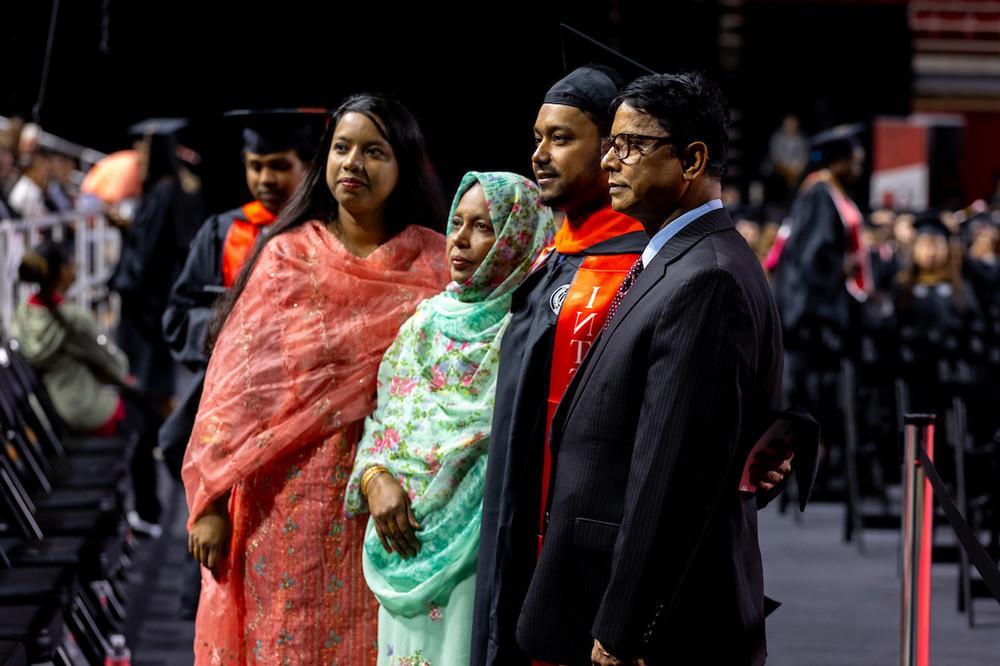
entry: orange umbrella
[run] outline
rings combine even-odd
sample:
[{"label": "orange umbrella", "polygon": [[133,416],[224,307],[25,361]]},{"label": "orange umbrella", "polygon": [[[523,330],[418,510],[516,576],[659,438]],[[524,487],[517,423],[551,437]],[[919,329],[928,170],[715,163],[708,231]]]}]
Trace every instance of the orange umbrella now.
[{"label": "orange umbrella", "polygon": [[125,199],[139,196],[141,192],[141,183],[138,165],[139,156],[136,150],[122,150],[110,154],[96,163],[85,176],[81,186],[81,192],[94,195],[108,204],[116,204]]}]

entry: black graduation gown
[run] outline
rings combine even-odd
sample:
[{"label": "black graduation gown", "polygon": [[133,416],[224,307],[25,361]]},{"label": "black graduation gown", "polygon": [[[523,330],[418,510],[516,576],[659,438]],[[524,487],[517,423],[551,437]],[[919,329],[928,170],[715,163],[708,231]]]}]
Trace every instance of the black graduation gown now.
[{"label": "black graduation gown", "polygon": [[775,272],[774,289],[787,345],[793,346],[804,327],[830,326],[836,331],[848,331],[851,323],[850,295],[845,286],[844,265],[846,246],[846,235],[843,222],[827,185],[821,182],[813,185],[796,199],[791,210],[792,227]]},{"label": "black graduation gown", "polygon": [[180,272],[191,240],[202,216],[200,197],[184,191],[177,179],[165,178],[153,185],[144,195],[132,226],[124,235],[121,256],[110,282],[111,288],[119,293],[121,300],[121,318],[118,332],[119,344],[129,359],[132,374],[136,377],[143,392],[154,401],[173,395],[173,362],[162,332],[161,321],[171,287]]},{"label": "black graduation gown", "polygon": [[994,325],[1000,322],[1000,263],[991,263],[970,259],[965,264],[968,278],[987,324]]},{"label": "black graduation gown", "polygon": [[913,287],[908,302],[900,302],[897,309],[900,326],[906,336],[933,344],[940,341],[947,335],[961,335],[968,331],[969,327],[980,318],[980,310],[972,288],[963,280],[959,285],[960,294],[956,294],[952,284],[948,282],[941,282],[934,284],[918,284]]},{"label": "black graduation gown", "polygon": [[895,279],[901,269],[900,262],[895,252],[891,250],[886,251],[885,255],[880,251],[880,247],[873,247],[869,249],[869,262],[872,268],[873,291],[890,293]]},{"label": "black graduation gown", "polygon": [[949,281],[933,284],[918,284],[913,287],[909,299],[901,300],[897,292],[897,313],[904,366],[902,372],[909,382],[911,410],[932,412],[944,409],[950,399],[948,392],[942,389],[941,360],[951,358],[965,350],[965,336],[980,318],[979,308],[972,290],[964,281],[958,285],[959,295]]},{"label": "black graduation gown", "polygon": [[208,362],[204,347],[213,306],[218,297],[226,291],[223,281],[222,265],[225,242],[234,220],[243,218],[242,207],[208,217],[193,240],[187,259],[170,293],[168,302],[162,320],[164,336],[170,346],[175,359],[192,370],[204,369]]},{"label": "black graduation gown", "polygon": [[164,454],[169,469],[178,478],[185,449],[192,430],[203,387],[208,358],[204,348],[214,303],[225,291],[222,264],[226,238],[234,221],[245,217],[241,207],[208,217],[196,235],[185,263],[172,289],[162,320],[163,332],[174,358],[195,373],[187,391],[159,431],[159,445]]},{"label": "black graduation gown", "polygon": [[530,663],[516,645],[515,632],[520,610],[536,563],[541,477],[552,349],[560,299],[587,255],[640,254],[649,241],[645,232],[632,232],[600,242],[580,254],[551,256],[544,265],[527,277],[512,296],[512,317],[502,341],[494,412],[484,493],[470,664],[474,666],[517,666]]}]

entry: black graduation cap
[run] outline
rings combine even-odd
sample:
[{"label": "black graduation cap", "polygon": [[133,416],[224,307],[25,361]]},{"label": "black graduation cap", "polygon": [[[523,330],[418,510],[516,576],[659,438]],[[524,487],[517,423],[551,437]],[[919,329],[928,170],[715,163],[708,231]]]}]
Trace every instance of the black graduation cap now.
[{"label": "black graduation cap", "polygon": [[985,210],[981,210],[962,220],[960,224],[960,228],[964,236],[970,233],[974,228],[991,227],[995,227],[1000,228],[1000,212]]},{"label": "black graduation cap", "polygon": [[155,117],[143,120],[128,127],[128,135],[149,143],[149,173],[156,174],[176,172],[180,166],[178,160],[186,165],[197,166],[202,159],[199,153],[184,145],[185,138],[185,132],[190,126],[189,119],[178,117]]},{"label": "black graduation cap", "polygon": [[184,118],[172,117],[163,117],[161,118],[150,118],[131,125],[128,129],[129,135],[138,137],[159,136],[174,136],[181,130],[188,126],[188,120]]},{"label": "black graduation cap", "polygon": [[961,220],[959,224],[959,236],[963,245],[968,246],[972,241],[974,235],[981,229],[988,227],[999,227],[998,220],[994,220],[989,210],[981,210]]},{"label": "black graduation cap", "polygon": [[259,154],[268,154],[295,150],[304,161],[311,160],[315,154],[332,112],[324,108],[277,108],[273,109],[246,109],[229,111],[223,114],[225,118],[235,119],[243,125],[243,150]]},{"label": "black graduation cap", "polygon": [[816,164],[828,165],[835,161],[851,156],[855,148],[861,146],[860,135],[865,131],[865,125],[861,123],[839,125],[824,130],[811,137],[809,142],[810,150],[810,161]]},{"label": "black graduation cap", "polygon": [[941,221],[941,211],[937,209],[929,209],[918,216],[914,224],[914,227],[917,235],[938,235],[947,239],[951,239],[952,231]]},{"label": "black graduation cap", "polygon": [[[575,107],[590,113],[610,123],[610,107],[619,90],[627,80],[646,74],[656,74],[653,70],[574,28],[566,24],[560,24],[560,39],[564,71],[567,75],[552,86],[544,97],[544,103],[561,104]],[[570,71],[569,63],[585,63]]]}]

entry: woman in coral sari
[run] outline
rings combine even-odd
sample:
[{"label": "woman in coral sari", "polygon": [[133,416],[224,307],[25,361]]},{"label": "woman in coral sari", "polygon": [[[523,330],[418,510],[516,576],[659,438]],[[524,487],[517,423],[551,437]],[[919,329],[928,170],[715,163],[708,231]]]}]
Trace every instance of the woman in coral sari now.
[{"label": "woman in coral sari", "polygon": [[386,348],[420,301],[440,291],[449,278],[444,262],[444,236],[428,228],[442,219],[438,184],[414,118],[397,102],[380,96],[362,95],[349,99],[337,110],[304,183],[250,259],[220,312],[220,327],[207,373],[204,393],[182,470],[189,508],[189,548],[204,567],[194,650],[197,664],[374,664],[376,644],[376,605],[365,585],[360,568],[364,521],[343,518],[342,502],[364,419],[374,408],[377,367]]},{"label": "woman in coral sari", "polygon": [[554,235],[553,213],[539,202],[537,185],[517,174],[469,172],[461,182],[449,215],[448,252],[452,281],[444,292],[424,302],[404,325],[378,368],[378,409],[366,420],[345,501],[349,516],[371,509],[363,556],[365,579],[379,601],[379,666],[450,666],[469,663],[475,580],[485,470],[497,375],[500,341],[509,319],[512,293],[528,273],[532,262]]}]

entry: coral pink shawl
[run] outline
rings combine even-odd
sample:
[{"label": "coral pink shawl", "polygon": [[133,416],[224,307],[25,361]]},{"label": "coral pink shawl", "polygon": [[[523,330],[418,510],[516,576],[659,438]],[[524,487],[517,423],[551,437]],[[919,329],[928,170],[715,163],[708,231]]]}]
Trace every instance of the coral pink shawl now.
[{"label": "coral pink shawl", "polygon": [[[363,259],[350,254],[320,221],[311,221],[268,242],[219,336],[207,372],[203,394],[182,470],[190,516],[189,527],[211,502],[253,474],[282,463],[278,459],[322,443],[373,412],[378,364],[402,323],[410,317],[420,301],[440,292],[448,280],[442,234],[411,225]],[[231,604],[234,611],[217,620],[225,626],[211,627],[216,637],[239,636],[237,580],[226,584],[226,562],[222,562],[218,590],[213,590],[213,604]],[[237,545],[241,535],[233,533],[233,545]],[[231,547],[230,556],[242,555]]]}]

